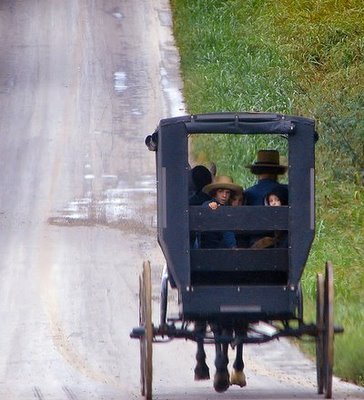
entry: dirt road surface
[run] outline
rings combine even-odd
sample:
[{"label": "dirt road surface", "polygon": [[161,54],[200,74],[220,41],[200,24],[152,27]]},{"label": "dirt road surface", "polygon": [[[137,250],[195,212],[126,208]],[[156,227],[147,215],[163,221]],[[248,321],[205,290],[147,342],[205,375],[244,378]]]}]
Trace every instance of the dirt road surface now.
[{"label": "dirt road surface", "polygon": [[[172,40],[168,0],[0,0],[0,186],[0,311],[1,323],[0,346],[0,398],[6,400],[27,399],[123,399],[139,399],[139,341],[129,339],[129,331],[138,323],[138,278],[143,260],[150,259],[153,267],[153,285],[156,299],[163,260],[155,239],[155,198],[154,155],[144,147],[144,135],[152,132],[160,118],[184,113],[178,74],[178,56]],[[156,399],[317,399],[314,367],[284,341],[259,347],[248,347],[246,356],[248,388],[233,388],[223,395],[214,393],[211,382],[193,382],[195,345],[182,340],[154,347],[154,390]],[[334,381],[335,398],[345,399],[364,398],[363,390]],[[213,365],[213,353],[209,347],[209,364]]]}]

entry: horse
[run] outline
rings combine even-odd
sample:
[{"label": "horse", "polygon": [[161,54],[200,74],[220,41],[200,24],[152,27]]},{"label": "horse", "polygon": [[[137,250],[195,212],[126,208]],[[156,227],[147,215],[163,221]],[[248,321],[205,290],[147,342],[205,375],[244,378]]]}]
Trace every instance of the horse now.
[{"label": "horse", "polygon": [[[210,326],[213,333],[215,348],[215,372],[213,385],[216,392],[225,392],[231,385],[237,385],[241,387],[246,386],[246,378],[244,373],[243,348],[243,342],[238,339],[246,334],[247,326],[232,326],[211,322]],[[204,342],[207,326],[207,322],[197,321],[195,324],[195,329],[197,345],[196,360],[197,362],[194,370],[195,380],[205,380],[210,378],[209,369],[206,363],[206,354],[204,348]],[[228,353],[229,345],[236,348],[236,354],[231,375],[228,373],[228,362],[229,364]]]}]

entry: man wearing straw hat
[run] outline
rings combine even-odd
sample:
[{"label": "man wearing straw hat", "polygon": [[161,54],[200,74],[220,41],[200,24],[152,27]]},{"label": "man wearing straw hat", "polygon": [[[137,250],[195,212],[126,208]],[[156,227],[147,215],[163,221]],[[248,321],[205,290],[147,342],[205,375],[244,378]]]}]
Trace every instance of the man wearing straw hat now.
[{"label": "man wearing straw hat", "polygon": [[281,184],[278,181],[278,175],[283,175],[287,170],[287,166],[280,164],[279,153],[277,150],[260,150],[257,154],[257,160],[251,165],[247,166],[253,174],[257,176],[258,182],[254,185],[244,191],[246,205],[264,205],[264,200],[266,195],[278,187],[282,186],[287,189],[287,185]]}]

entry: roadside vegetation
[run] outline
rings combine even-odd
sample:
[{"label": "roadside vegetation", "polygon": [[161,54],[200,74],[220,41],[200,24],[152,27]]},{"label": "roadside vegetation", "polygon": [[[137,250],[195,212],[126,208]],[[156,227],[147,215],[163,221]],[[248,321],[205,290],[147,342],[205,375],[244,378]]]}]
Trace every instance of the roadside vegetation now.
[{"label": "roadside vegetation", "polygon": [[[305,321],[315,321],[316,273],[324,270],[325,260],[331,260],[334,266],[335,294],[335,323],[345,326],[345,334],[335,336],[335,375],[364,386],[364,223],[363,219],[364,141],[364,8],[362,0],[283,0],[278,2],[271,0],[227,0],[223,1],[183,0],[171,0],[174,17],[174,32],[180,51],[185,100],[190,113],[230,111],[264,111],[307,116],[316,119],[319,138],[316,147],[316,238],[302,279],[305,296]],[[258,148],[270,146],[265,139],[258,143],[252,143],[246,138],[239,138],[233,143],[224,142],[221,136],[214,140],[205,136],[195,139],[193,145],[195,159],[199,162],[216,161],[219,174],[228,174],[246,187],[255,180],[244,167],[253,161]],[[313,356],[314,346],[305,346],[304,350]]]}]

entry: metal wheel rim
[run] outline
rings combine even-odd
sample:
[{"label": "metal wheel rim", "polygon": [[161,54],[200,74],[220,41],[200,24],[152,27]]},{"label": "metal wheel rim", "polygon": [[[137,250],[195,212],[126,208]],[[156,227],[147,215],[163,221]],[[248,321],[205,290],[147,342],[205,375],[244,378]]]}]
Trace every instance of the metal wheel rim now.
[{"label": "metal wheel rim", "polygon": [[317,384],[317,388],[318,394],[323,394],[324,388],[324,367],[323,369],[324,361],[324,341],[323,337],[324,317],[323,318],[324,310],[324,279],[322,274],[317,274],[317,279],[316,308],[316,325],[318,332],[316,339],[316,362]]},{"label": "metal wheel rim", "polygon": [[325,398],[332,398],[332,376],[333,372],[334,352],[334,317],[333,304],[334,296],[333,273],[333,268],[331,263],[327,262],[325,270],[325,284],[324,307],[324,350],[325,360],[324,364],[325,388]]}]

